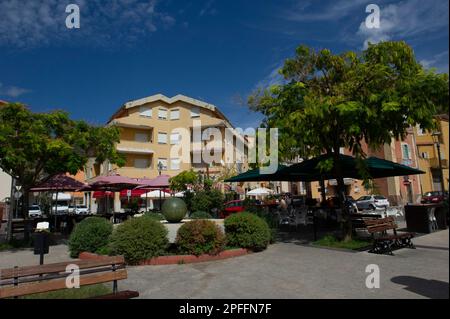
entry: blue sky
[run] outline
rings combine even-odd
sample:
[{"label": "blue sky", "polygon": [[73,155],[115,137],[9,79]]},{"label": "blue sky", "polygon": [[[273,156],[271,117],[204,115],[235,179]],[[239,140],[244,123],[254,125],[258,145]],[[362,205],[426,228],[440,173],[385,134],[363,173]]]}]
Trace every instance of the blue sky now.
[{"label": "blue sky", "polygon": [[[298,45],[305,44],[318,48],[329,48],[336,53],[346,50],[362,50],[366,41],[405,40],[414,48],[417,58],[426,66],[448,73],[449,27],[449,0],[364,1],[360,0],[309,1],[205,0],[158,0],[0,0],[0,99],[27,103],[34,111],[67,110],[75,119],[84,119],[95,124],[104,124],[112,113],[127,101],[159,93],[169,96],[183,94],[217,105],[229,118],[233,124],[244,128],[258,124],[260,116],[248,110],[245,104],[247,96],[257,87],[278,81],[277,70],[285,59],[291,56]],[[69,30],[65,25],[65,6],[70,3],[79,4],[81,12],[81,28]],[[381,29],[366,29],[363,24],[368,14],[365,10],[368,3],[376,3],[381,9]]]}]

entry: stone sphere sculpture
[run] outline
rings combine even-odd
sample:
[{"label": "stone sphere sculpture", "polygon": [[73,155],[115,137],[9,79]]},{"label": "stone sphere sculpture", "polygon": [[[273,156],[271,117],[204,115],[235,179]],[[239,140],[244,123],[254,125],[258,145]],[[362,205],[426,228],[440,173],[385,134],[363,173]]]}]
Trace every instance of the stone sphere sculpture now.
[{"label": "stone sphere sculpture", "polygon": [[173,197],[164,201],[164,202],[162,206],[162,213],[166,219],[169,223],[177,223],[181,221],[185,216],[187,212],[187,207],[185,203],[182,199],[174,197]]}]

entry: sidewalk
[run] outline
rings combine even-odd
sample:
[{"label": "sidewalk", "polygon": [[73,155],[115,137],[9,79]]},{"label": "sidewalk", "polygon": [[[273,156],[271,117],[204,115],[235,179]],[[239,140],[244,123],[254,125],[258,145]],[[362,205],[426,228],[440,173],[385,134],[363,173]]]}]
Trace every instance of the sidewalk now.
[{"label": "sidewalk", "polygon": [[[290,298],[449,298],[449,229],[415,238],[414,243],[418,249],[401,249],[394,252],[396,256],[377,255],[366,252],[350,252],[311,247],[295,241],[278,243],[269,247],[266,251],[220,261],[180,265],[128,267],[128,279],[119,283],[120,289],[138,290],[142,298]],[[37,265],[39,260],[31,249],[18,251],[0,251],[0,268],[7,268],[15,266]],[[50,254],[45,256],[45,263],[59,262],[70,260],[66,245],[50,246]],[[370,264],[377,264],[380,270],[380,289],[368,289],[365,284],[367,275],[366,268]]]}]

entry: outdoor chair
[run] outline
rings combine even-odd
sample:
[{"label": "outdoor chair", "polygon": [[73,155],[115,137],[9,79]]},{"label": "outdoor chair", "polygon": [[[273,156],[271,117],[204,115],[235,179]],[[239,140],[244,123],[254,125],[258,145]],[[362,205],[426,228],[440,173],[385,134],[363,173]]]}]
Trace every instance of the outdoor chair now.
[{"label": "outdoor chair", "polygon": [[438,225],[437,220],[435,216],[435,207],[434,207],[429,210],[428,216],[431,229],[432,233],[433,232],[437,230],[438,230]]},{"label": "outdoor chair", "polygon": [[302,208],[300,209],[295,209],[293,216],[291,216],[290,223],[289,225],[291,226],[295,226],[297,230],[299,225],[304,225],[305,227],[308,223],[308,212],[306,208]]}]

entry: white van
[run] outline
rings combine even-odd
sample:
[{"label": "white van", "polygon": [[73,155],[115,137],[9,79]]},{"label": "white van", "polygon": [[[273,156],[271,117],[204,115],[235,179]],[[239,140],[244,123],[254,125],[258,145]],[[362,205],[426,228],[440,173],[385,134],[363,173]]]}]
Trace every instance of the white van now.
[{"label": "white van", "polygon": [[57,197],[55,193],[54,195],[53,193],[52,202],[51,214],[62,214],[68,214],[69,212],[69,205],[72,199],[70,194],[62,193],[58,193]]}]

